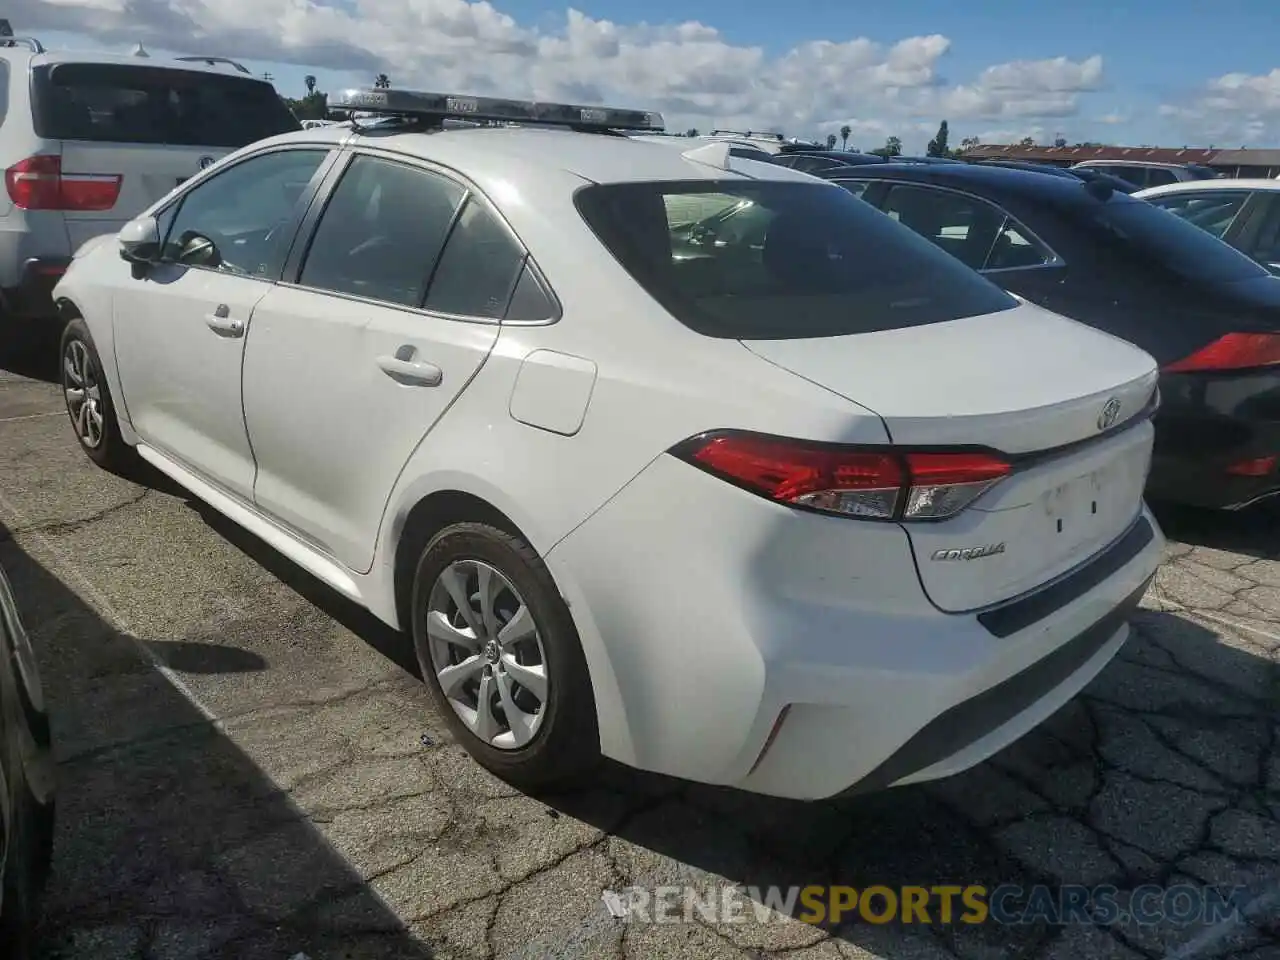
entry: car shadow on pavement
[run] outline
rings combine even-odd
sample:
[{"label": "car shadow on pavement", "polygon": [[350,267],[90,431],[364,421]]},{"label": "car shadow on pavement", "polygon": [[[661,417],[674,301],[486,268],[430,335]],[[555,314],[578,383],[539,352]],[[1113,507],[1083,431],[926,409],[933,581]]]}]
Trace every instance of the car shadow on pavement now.
[{"label": "car shadow on pavement", "polygon": [[[13,583],[23,619],[38,652],[45,695],[52,716],[59,771],[58,826],[53,874],[48,891],[39,960],[131,960],[136,957],[184,956],[224,960],[283,960],[301,953],[311,958],[427,958],[431,956],[280,790],[154,667],[134,640],[117,632],[71,590],[19,546],[0,525],[0,561]],[[174,642],[155,651],[180,670],[258,670],[251,655]]]},{"label": "car shadow on pavement", "polygon": [[59,320],[12,321],[0,318],[3,329],[0,333],[0,369],[23,376],[48,382],[59,382],[59,349],[63,323]]},{"label": "car shadow on pavement", "polygon": [[421,679],[421,673],[411,641],[407,636],[389,627],[366,609],[342,596],[261,540],[204,503],[183,492],[177,492],[192,510],[196,511],[210,529],[248,556],[287,586],[361,639],[377,652],[416,678]]},{"label": "car shadow on pavement", "polygon": [[1261,504],[1236,512],[1204,510],[1176,505],[1160,504],[1152,507],[1162,528],[1171,541],[1236,553],[1257,558],[1272,559],[1280,557],[1280,510],[1274,504]]}]

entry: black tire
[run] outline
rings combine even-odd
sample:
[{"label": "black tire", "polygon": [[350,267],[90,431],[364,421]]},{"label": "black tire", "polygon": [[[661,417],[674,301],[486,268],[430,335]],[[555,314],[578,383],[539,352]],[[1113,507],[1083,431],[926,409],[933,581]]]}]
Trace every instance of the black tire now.
[{"label": "black tire", "polygon": [[[59,378],[73,431],[86,455],[101,468],[129,477],[137,467],[138,457],[134,449],[125,443],[120,432],[116,411],[100,358],[90,332],[83,319],[75,318],[68,322],[62,335],[59,353]],[[76,387],[68,370],[68,361],[73,351],[85,350],[88,365],[99,393],[98,408],[103,420],[99,439],[96,443],[82,434],[68,389]]]},{"label": "black tire", "polygon": [[[532,792],[553,792],[581,786],[597,768],[601,758],[594,696],[585,659],[571,615],[542,559],[525,540],[487,524],[468,522],[451,525],[433,536],[422,551],[414,575],[411,605],[411,633],[423,677],[452,733],[477,762],[495,775],[518,788]],[[544,652],[549,694],[540,711],[541,720],[530,742],[518,748],[501,749],[479,738],[460,718],[443,691],[434,669],[426,631],[428,606],[433,587],[444,570],[457,561],[479,561],[495,569],[514,586],[532,615]]]},{"label": "black tire", "polygon": [[41,805],[21,781],[17,785],[12,838],[13,844],[1,882],[4,890],[0,895],[0,960],[26,960],[34,955],[36,933],[41,917],[41,907],[52,861],[54,834],[55,811],[53,802]]}]

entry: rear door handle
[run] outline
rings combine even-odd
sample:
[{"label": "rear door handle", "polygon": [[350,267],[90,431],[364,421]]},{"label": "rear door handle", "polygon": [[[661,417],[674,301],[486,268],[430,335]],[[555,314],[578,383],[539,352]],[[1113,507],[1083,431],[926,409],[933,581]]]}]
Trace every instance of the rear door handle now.
[{"label": "rear door handle", "polygon": [[242,321],[229,317],[229,308],[224,304],[220,304],[213,314],[208,315],[204,318],[207,326],[221,336],[236,338],[243,336],[244,332],[244,325]]},{"label": "rear door handle", "polygon": [[390,377],[397,382],[407,385],[432,387],[441,385],[444,374],[440,368],[430,363],[403,359],[393,356],[381,356],[376,361],[379,367]]}]

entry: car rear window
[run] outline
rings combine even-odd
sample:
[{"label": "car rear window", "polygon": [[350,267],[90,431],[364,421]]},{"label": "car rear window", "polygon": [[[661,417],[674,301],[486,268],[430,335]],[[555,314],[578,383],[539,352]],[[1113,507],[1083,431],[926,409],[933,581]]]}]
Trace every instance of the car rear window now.
[{"label": "car rear window", "polygon": [[725,338],[784,339],[841,336],[942,322],[1006,310],[1018,305],[1016,300],[938,248],[839,187],[824,184],[737,180],[628,183],[584,187],[574,196],[577,207],[591,229],[636,281],[680,321],[703,335]]},{"label": "car rear window", "polygon": [[33,70],[33,119],[37,136],[50,139],[122,143],[237,148],[277,134],[298,130],[302,127],[269,83],[249,77],[161,67],[80,63],[60,63]]},{"label": "car rear window", "polygon": [[1105,203],[1093,208],[1092,222],[1113,238],[1136,245],[1146,254],[1176,274],[1209,282],[1233,282],[1268,275],[1268,271],[1249,257],[1171,212],[1144,201],[1117,194]]}]

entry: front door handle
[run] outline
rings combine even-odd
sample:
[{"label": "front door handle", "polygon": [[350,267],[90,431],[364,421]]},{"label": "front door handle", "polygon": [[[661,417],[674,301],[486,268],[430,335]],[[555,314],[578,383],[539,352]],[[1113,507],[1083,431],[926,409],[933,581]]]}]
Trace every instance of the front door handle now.
[{"label": "front door handle", "polygon": [[397,382],[406,385],[434,387],[442,384],[443,372],[439,367],[426,362],[403,359],[395,356],[381,356],[376,361],[379,367],[390,377]]},{"label": "front door handle", "polygon": [[242,321],[230,317],[228,305],[220,304],[213,313],[205,317],[206,325],[221,336],[236,338],[243,336],[244,332],[244,325]]}]

